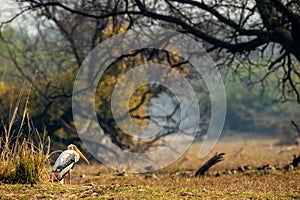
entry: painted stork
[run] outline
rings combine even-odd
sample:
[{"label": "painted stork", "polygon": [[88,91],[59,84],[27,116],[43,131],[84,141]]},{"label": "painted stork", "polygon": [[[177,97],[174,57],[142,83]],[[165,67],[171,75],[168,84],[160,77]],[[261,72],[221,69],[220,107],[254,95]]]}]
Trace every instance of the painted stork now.
[{"label": "painted stork", "polygon": [[63,151],[57,159],[53,167],[52,174],[52,178],[54,181],[58,181],[66,183],[66,177],[65,177],[68,173],[69,184],[71,183],[70,178],[71,180],[71,171],[76,163],[79,161],[80,157],[88,164],[89,164],[89,161],[87,159],[74,144],[70,144],[67,148],[67,150]]}]

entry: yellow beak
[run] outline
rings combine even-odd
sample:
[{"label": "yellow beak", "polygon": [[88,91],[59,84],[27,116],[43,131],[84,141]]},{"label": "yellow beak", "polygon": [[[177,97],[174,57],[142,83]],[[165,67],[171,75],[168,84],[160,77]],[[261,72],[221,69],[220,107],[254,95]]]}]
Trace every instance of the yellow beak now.
[{"label": "yellow beak", "polygon": [[84,161],[88,164],[90,164],[87,158],[82,154],[80,150],[76,147],[75,150]]}]

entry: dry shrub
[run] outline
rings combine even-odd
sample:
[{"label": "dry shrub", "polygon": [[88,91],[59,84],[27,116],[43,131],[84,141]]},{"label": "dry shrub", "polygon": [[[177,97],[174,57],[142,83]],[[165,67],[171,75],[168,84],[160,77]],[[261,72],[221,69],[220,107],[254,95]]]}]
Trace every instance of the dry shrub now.
[{"label": "dry shrub", "polygon": [[49,161],[50,139],[44,132],[41,137],[41,134],[34,127],[27,108],[29,99],[29,93],[23,105],[22,117],[17,120],[19,111],[21,110],[21,102],[24,91],[24,86],[20,92],[17,100],[8,118],[9,118],[8,122],[2,119],[2,125],[3,131],[0,135],[0,181],[7,183],[28,183],[33,184],[39,181],[43,181],[49,178]]}]

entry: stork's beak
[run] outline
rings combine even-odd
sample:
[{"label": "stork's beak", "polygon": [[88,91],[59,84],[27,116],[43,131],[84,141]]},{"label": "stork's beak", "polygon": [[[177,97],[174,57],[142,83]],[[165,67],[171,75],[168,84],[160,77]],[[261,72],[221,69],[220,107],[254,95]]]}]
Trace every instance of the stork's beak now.
[{"label": "stork's beak", "polygon": [[84,161],[88,164],[90,164],[88,160],[81,152],[74,144],[75,148],[75,150]]}]

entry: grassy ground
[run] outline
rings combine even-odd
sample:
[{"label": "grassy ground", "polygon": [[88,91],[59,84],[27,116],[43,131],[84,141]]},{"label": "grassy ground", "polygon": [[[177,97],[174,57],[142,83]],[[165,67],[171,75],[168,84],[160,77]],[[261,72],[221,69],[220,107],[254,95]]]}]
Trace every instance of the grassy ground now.
[{"label": "grassy ground", "polygon": [[[75,199],[79,198],[96,199],[300,199],[300,168],[289,171],[281,170],[255,170],[256,166],[261,166],[267,164],[278,167],[282,167],[292,159],[293,155],[299,153],[300,149],[295,149],[278,153],[281,148],[273,145],[275,141],[267,140],[263,140],[257,141],[253,140],[225,141],[219,143],[214,149],[212,153],[219,152],[226,152],[225,160],[212,168],[209,174],[201,178],[194,178],[193,175],[197,169],[208,157],[201,160],[196,156],[199,150],[200,144],[196,144],[181,158],[173,165],[152,174],[118,174],[113,170],[99,164],[92,164],[90,167],[83,164],[75,167],[73,172],[72,185],[62,185],[57,183],[47,182],[37,184],[33,186],[17,184],[0,184],[0,199]],[[243,173],[229,174],[221,174],[228,169],[235,169],[239,166],[250,165],[253,169]],[[218,178],[213,174],[219,171],[221,175]]]}]

